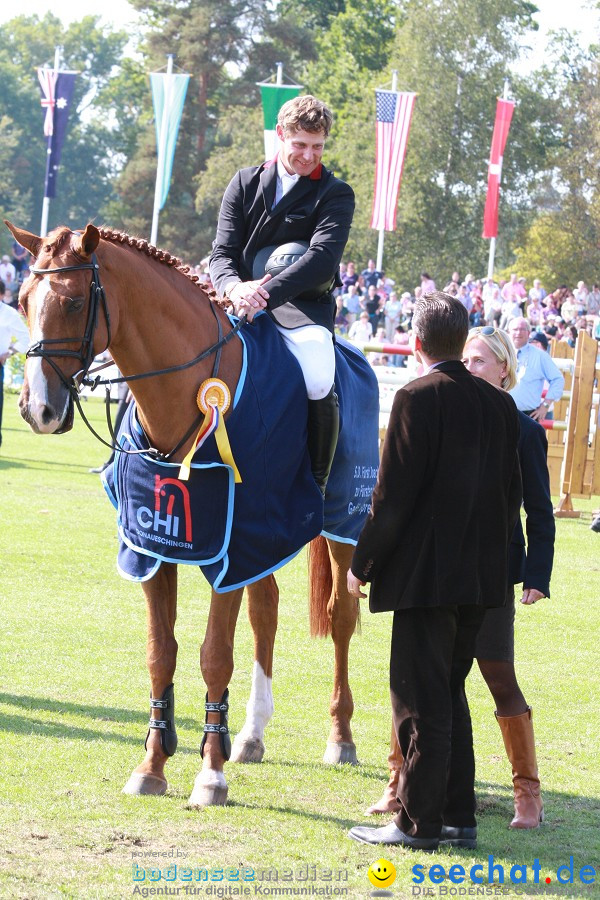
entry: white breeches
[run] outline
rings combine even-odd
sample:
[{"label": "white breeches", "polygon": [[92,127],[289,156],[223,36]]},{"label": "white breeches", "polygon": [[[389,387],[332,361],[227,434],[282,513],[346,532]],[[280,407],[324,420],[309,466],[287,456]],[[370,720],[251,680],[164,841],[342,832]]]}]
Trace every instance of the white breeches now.
[{"label": "white breeches", "polygon": [[276,324],[277,329],[285,342],[287,347],[299,363],[303,374],[309,399],[316,400],[324,398],[329,392],[334,384],[335,374],[335,354],[332,334],[323,326],[315,325],[302,326],[294,329],[287,329]]}]

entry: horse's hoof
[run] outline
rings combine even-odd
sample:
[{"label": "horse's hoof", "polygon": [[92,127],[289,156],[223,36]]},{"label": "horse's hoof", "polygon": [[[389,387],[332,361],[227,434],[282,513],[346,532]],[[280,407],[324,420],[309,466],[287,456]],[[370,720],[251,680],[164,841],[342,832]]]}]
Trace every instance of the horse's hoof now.
[{"label": "horse's hoof", "polygon": [[224,805],[227,803],[228,789],[223,773],[214,771],[201,772],[196,778],[193,790],[188,801],[188,807],[193,808],[199,808],[216,805]]},{"label": "horse's hoof", "polygon": [[328,742],[326,750],[323,759],[324,763],[332,765],[341,764],[358,765],[355,743],[343,742]]},{"label": "horse's hoof", "polygon": [[147,774],[133,772],[128,781],[122,790],[123,793],[133,795],[163,795],[167,789],[167,781],[163,778]]},{"label": "horse's hoof", "polygon": [[265,752],[265,748],[264,744],[260,738],[243,739],[239,734],[234,741],[231,754],[230,761],[241,763],[258,763],[262,762]]}]

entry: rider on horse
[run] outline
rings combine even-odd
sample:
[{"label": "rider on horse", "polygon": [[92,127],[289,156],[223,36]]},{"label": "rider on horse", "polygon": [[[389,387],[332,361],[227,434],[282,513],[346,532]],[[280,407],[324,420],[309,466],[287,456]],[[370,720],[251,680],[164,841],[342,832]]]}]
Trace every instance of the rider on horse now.
[{"label": "rider on horse", "polygon": [[[233,177],[223,197],[210,265],[211,279],[218,293],[228,298],[237,315],[246,315],[249,321],[262,309],[266,309],[302,369],[308,396],[308,446],[313,476],[324,495],[339,432],[339,407],[334,388],[335,362],[333,342],[335,305],[331,289],[339,282],[339,266],[348,237],[354,210],[354,194],[350,186],[337,178],[320,163],[323,149],[333,121],[331,111],[317,98],[307,95],[294,98],[283,105],[278,115],[277,134],[280,142],[278,157],[257,167],[243,168]],[[310,244],[305,253],[292,250],[278,270],[265,274],[264,266],[270,254],[282,245],[298,241]]]}]

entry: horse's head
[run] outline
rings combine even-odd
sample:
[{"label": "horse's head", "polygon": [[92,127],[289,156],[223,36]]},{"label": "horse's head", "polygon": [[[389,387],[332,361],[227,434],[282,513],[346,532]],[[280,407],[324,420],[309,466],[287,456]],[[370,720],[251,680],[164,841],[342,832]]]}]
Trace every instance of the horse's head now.
[{"label": "horse's head", "polygon": [[[44,239],[5,222],[15,238],[36,257],[29,276],[24,282],[19,293],[19,302],[27,318],[31,342],[26,361],[24,382],[19,401],[21,414],[36,433],[62,433],[71,429],[73,422],[73,403],[70,386],[73,376],[87,369],[95,354],[102,351],[106,344],[107,329],[103,328],[100,338],[95,335],[98,312],[98,297],[94,297],[95,284],[92,258],[100,239],[99,231],[90,223],[82,234],[75,234],[65,227],[57,228]],[[103,346],[94,347],[95,340],[105,341]]]}]

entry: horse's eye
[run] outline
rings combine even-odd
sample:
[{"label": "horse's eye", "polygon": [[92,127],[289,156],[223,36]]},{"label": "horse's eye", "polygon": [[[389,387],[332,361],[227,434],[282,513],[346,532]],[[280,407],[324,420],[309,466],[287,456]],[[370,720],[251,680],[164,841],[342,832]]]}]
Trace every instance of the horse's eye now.
[{"label": "horse's eye", "polygon": [[74,298],[68,298],[68,303],[67,312],[70,314],[80,313],[83,308],[85,303],[85,297],[76,297]]}]

